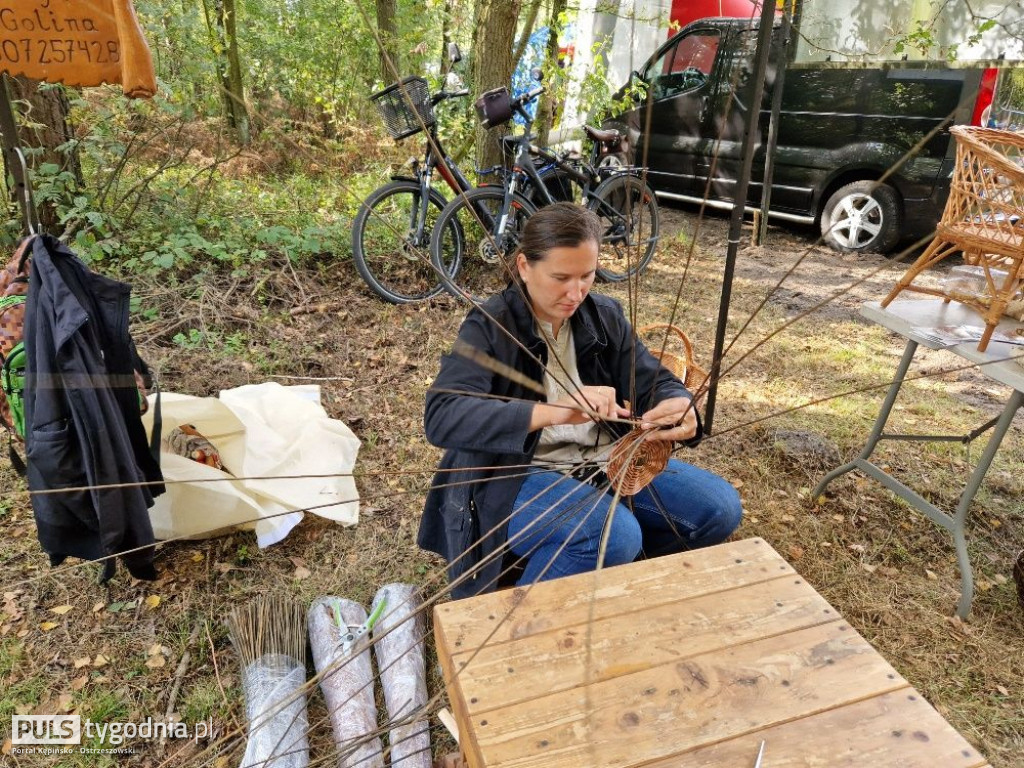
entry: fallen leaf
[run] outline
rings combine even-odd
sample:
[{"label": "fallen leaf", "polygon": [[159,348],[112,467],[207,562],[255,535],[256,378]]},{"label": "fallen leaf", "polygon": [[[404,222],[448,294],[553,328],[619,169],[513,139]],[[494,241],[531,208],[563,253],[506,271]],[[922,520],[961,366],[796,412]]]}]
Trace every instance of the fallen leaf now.
[{"label": "fallen leaf", "polygon": [[157,668],[163,668],[166,664],[166,658],[161,654],[157,655],[151,656],[145,661],[145,666],[152,669]]},{"label": "fallen leaf", "polygon": [[293,564],[297,568],[306,566],[306,562],[302,557],[292,556],[288,558]]},{"label": "fallen leaf", "polygon": [[304,567],[300,566],[295,569],[293,574],[293,578],[297,580],[302,580],[307,578],[311,576],[311,571]]},{"label": "fallen leaf", "polygon": [[6,755],[10,755],[13,747],[12,740],[11,738],[6,738],[3,743],[2,748],[0,748],[0,753]]},{"label": "fallen leaf", "polygon": [[1009,696],[1010,694],[1007,688],[1001,685],[997,685],[996,688],[997,691],[1004,696]]},{"label": "fallen leaf", "polygon": [[976,584],[977,589],[984,592],[990,591],[992,587],[992,583],[986,580],[979,580]]},{"label": "fallen leaf", "polygon": [[1007,583],[1008,580],[1007,577],[1002,574],[996,574],[993,578],[994,582],[999,585],[1003,585]]},{"label": "fallen leaf", "polygon": [[157,643],[150,646],[147,650],[147,656],[161,655],[162,651],[162,647],[161,644]]},{"label": "fallen leaf", "polygon": [[97,654],[95,658],[92,663],[93,668],[101,668],[109,664],[109,659],[105,655],[101,654]]},{"label": "fallen leaf", "polygon": [[126,610],[133,610],[140,604],[141,598],[137,598],[129,601],[113,602],[106,606],[107,611],[111,613],[117,613]]},{"label": "fallen leaf", "polygon": [[832,516],[832,518],[835,522],[837,522],[841,523],[845,521],[845,517],[844,516],[839,514],[836,514]]},{"label": "fallen leaf", "polygon": [[161,603],[161,597],[158,595],[150,595],[145,598],[145,603],[148,608],[152,610],[157,608]]},{"label": "fallen leaf", "polygon": [[742,480],[737,479],[732,481],[732,485],[737,489],[741,489],[745,486]]},{"label": "fallen leaf", "polygon": [[89,666],[91,662],[91,656],[87,656],[85,657],[81,657],[73,661],[74,668],[79,669],[86,666]]},{"label": "fallen leaf", "polygon": [[99,603],[94,604],[92,608],[92,613],[96,613],[104,609],[105,603],[101,602],[97,602]]},{"label": "fallen leaf", "polygon": [[20,639],[24,638],[29,634],[29,630],[27,629],[22,629],[17,633],[16,637]]},{"label": "fallen leaf", "polygon": [[857,543],[848,545],[848,549],[854,552],[860,553],[862,554],[866,552],[866,546],[862,544],[855,544]]},{"label": "fallen leaf", "polygon": [[788,549],[788,554],[790,558],[794,560],[798,560],[803,557],[804,553],[804,549],[798,545],[790,545]]},{"label": "fallen leaf", "polygon": [[73,698],[70,693],[65,693],[58,696],[57,707],[57,713],[68,712],[71,708]]},{"label": "fallen leaf", "polygon": [[875,573],[879,566],[867,563],[861,563],[861,567],[867,572],[871,574]]},{"label": "fallen leaf", "polygon": [[190,558],[194,562],[202,562],[205,557],[203,553],[197,552]]},{"label": "fallen leaf", "polygon": [[64,615],[72,610],[72,605],[61,605],[50,609],[51,612],[58,615]]},{"label": "fallen leaf", "polygon": [[795,516],[788,514],[784,514],[781,516],[781,520],[786,523],[791,523],[795,521]]},{"label": "fallen leaf", "polygon": [[46,621],[40,623],[39,626],[44,632],[48,632],[52,630],[58,626],[58,624],[54,622]]},{"label": "fallen leaf", "polygon": [[899,576],[899,570],[893,567],[887,566],[880,566],[879,571],[882,575],[893,578]]},{"label": "fallen leaf", "polygon": [[936,581],[938,580],[938,575],[930,569],[925,569],[926,576],[929,580]]}]

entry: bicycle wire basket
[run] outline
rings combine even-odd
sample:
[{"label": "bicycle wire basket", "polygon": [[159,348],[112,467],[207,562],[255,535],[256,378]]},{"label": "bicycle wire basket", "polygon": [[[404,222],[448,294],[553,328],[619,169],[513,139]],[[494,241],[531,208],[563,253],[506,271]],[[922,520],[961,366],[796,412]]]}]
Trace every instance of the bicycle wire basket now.
[{"label": "bicycle wire basket", "polygon": [[430,101],[429,85],[424,78],[417,76],[410,76],[370,96],[370,100],[375,104],[390,135],[397,141],[434,126],[435,119]]}]

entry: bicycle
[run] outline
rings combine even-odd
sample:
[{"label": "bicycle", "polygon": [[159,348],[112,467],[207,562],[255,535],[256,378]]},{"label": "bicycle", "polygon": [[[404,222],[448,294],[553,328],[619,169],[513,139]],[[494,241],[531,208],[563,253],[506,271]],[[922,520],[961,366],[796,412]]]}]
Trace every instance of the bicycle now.
[{"label": "bicycle", "polygon": [[[361,205],[352,225],[352,254],[357,271],[371,289],[388,302],[402,304],[425,300],[437,295],[445,289],[428,257],[431,232],[448,200],[432,184],[435,171],[454,193],[459,194],[473,187],[445,150],[437,134],[433,107],[446,100],[468,95],[468,90],[429,92],[428,83],[421,77],[412,75],[371,96],[391,136],[399,141],[427,129],[428,137],[423,158],[413,158],[411,175],[393,175],[391,181],[372,192]],[[462,251],[462,241],[457,222],[453,222],[448,239],[451,249],[444,261],[446,270],[457,271]],[[448,56],[453,64],[461,58],[456,47]]]},{"label": "bicycle", "polygon": [[[431,239],[431,258],[445,288],[455,296],[466,296],[476,303],[507,284],[523,226],[537,208],[565,198],[551,193],[565,187],[553,182],[568,180],[574,187],[573,199],[581,200],[603,220],[605,228],[600,248],[597,276],[604,281],[618,282],[640,273],[652,259],[658,238],[658,206],[653,192],[641,178],[638,169],[600,163],[603,156],[613,154],[623,139],[617,131],[602,131],[585,125],[584,132],[594,143],[590,161],[569,153],[560,155],[531,143],[532,121],[523,107],[545,90],[540,86],[513,100],[504,88],[488,92],[477,101],[477,112],[488,129],[507,122],[516,111],[526,120],[522,135],[502,137],[503,151],[514,158],[511,171],[504,172],[502,184],[470,190],[450,201],[437,219]],[[457,249],[460,257],[453,270],[445,265]],[[535,158],[543,161],[538,169]]]}]

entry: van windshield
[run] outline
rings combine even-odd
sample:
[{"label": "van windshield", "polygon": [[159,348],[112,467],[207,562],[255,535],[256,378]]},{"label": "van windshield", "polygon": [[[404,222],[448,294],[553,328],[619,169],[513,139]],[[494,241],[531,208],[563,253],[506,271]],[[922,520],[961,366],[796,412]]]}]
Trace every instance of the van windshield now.
[{"label": "van windshield", "polygon": [[719,35],[717,31],[697,31],[680,38],[676,44],[668,48],[647,67],[644,78],[648,83],[654,100],[660,100],[702,86],[709,78],[713,67],[719,44]]}]

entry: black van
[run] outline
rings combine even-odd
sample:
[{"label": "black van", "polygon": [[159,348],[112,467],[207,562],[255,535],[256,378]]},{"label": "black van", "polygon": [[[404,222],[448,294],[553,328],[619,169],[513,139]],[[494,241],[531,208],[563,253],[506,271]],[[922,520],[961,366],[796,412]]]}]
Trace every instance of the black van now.
[{"label": "black van", "polygon": [[[790,68],[786,70],[771,193],[770,217],[819,226],[831,246],[840,250],[890,252],[902,238],[918,238],[933,230],[947,198],[955,151],[947,125],[975,122],[991,96],[992,69],[982,89],[983,69],[841,68],[827,64],[806,68]],[[740,165],[743,126],[758,25],[756,19],[710,18],[691,23],[665,43],[633,77],[650,96],[636,98],[636,107],[605,122],[604,127],[625,131],[632,151],[625,161],[648,164],[650,185],[664,198],[701,202],[708,187],[709,205],[729,209]],[[760,207],[775,63],[770,63],[760,114],[760,135],[747,204],[752,210]]]}]

